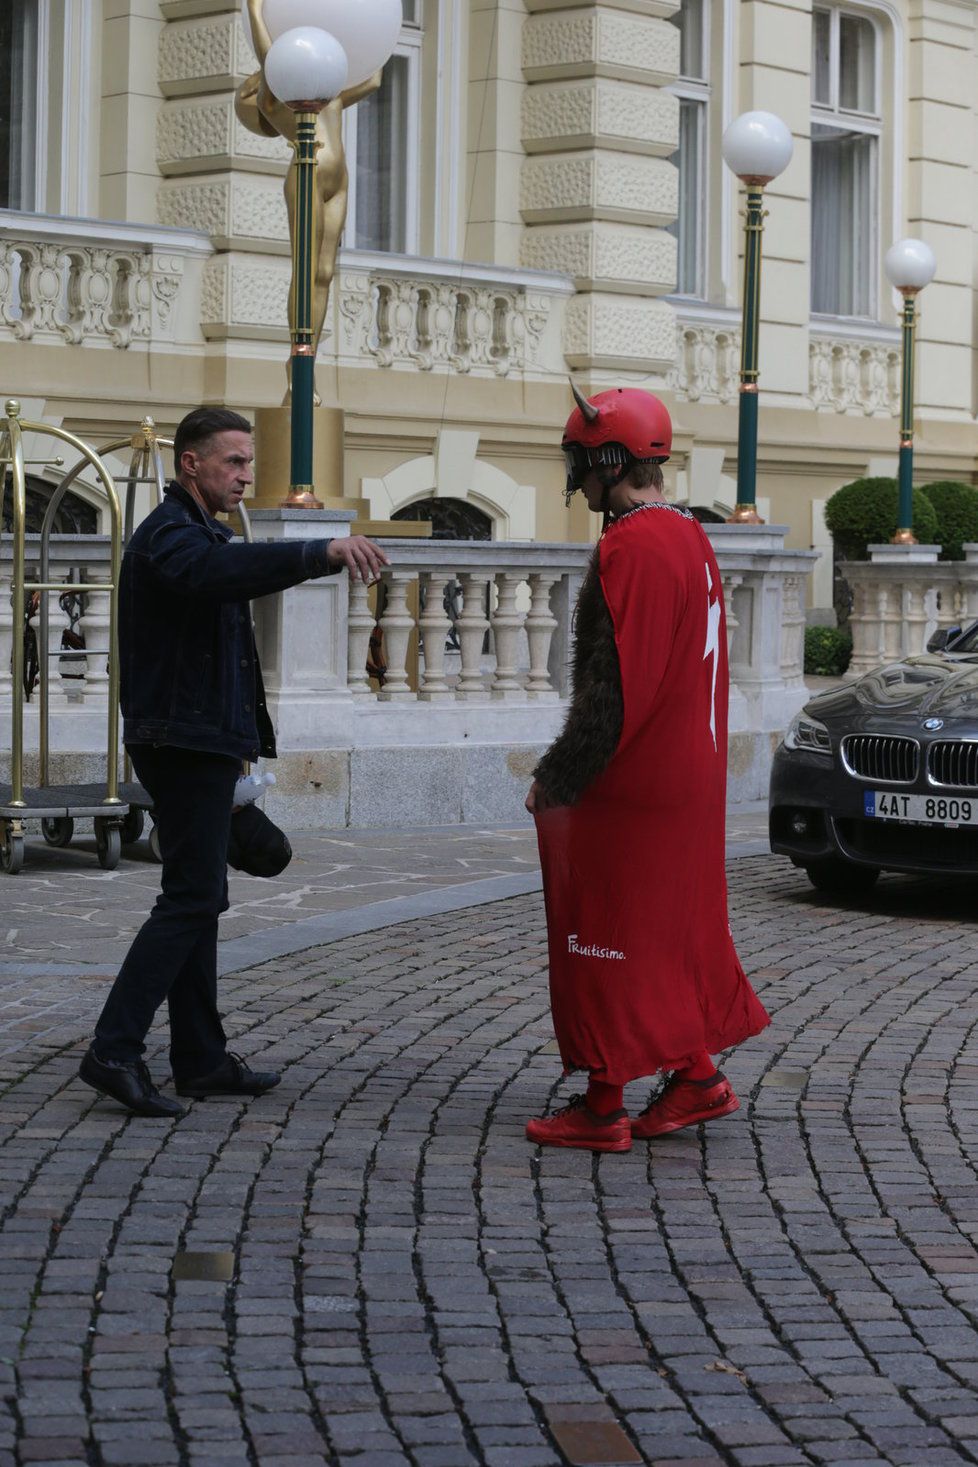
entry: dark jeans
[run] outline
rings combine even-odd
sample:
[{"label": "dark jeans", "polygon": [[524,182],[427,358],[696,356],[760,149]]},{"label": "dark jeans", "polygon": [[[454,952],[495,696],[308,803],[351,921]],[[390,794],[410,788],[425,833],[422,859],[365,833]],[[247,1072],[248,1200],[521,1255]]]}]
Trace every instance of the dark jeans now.
[{"label": "dark jeans", "polygon": [[162,890],[150,914],[136,936],[107,999],[95,1030],[95,1051],[102,1060],[129,1061],[140,1057],[156,1011],[166,998],[169,1007],[171,1068],[177,1081],[201,1077],[218,1066],[226,1053],[226,1041],[217,1006],[217,939],[219,914],[227,909],[227,854],[234,785],[241,771],[240,762],[232,757],[155,745],[128,746],[135,773],[152,798],[162,860]]}]

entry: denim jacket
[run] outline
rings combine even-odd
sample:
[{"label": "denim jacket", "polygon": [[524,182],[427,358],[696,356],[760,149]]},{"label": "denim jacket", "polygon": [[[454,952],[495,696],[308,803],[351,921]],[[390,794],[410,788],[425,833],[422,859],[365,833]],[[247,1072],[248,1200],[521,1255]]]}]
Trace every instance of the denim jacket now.
[{"label": "denim jacket", "polygon": [[330,573],[326,557],[329,539],[249,544],[234,541],[231,530],[205,513],[183,487],[171,481],[161,504],[138,526],[127,546],[121,569],[119,627],[120,689],[124,742],[161,744],[255,760],[260,754],[275,757],[274,733],[267,710],[248,601]]}]

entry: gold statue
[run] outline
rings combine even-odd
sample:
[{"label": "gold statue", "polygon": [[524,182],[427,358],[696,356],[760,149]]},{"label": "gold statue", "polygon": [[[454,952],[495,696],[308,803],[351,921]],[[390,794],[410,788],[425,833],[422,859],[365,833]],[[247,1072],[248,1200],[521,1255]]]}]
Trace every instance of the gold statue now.
[{"label": "gold statue", "polygon": [[[379,69],[370,78],[328,102],[319,112],[316,125],[317,254],[313,299],[313,341],[317,348],[322,333],[339,242],[345,222],[348,193],[348,175],[342,142],[342,112],[379,87],[383,73]],[[235,95],[235,111],[243,126],[262,137],[281,136],[294,145],[296,134],[296,115],[292,108],[275,97],[265,82],[263,68],[245,79]],[[263,21],[263,0],[247,0],[252,37],[261,69],[273,41]],[[284,185],[291,238],[294,227],[296,170],[294,153]],[[290,332],[295,333],[295,278],[289,291],[288,314]],[[290,402],[290,385],[283,401]],[[291,383],[291,360],[288,369]]]}]

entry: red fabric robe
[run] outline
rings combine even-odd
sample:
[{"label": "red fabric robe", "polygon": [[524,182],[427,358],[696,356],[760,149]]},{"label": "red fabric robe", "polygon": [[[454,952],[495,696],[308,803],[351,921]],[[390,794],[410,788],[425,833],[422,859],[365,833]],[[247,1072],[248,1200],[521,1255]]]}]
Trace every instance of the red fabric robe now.
[{"label": "red fabric robe", "polygon": [[613,622],[623,697],[623,728],[614,756],[576,803],[539,812],[536,822],[544,879],[554,1026],[565,1070],[585,1069],[597,1080],[615,1084],[684,1066],[705,1049],[714,1054],[760,1031],[770,1021],[740,966],[728,925],[725,871],[725,815],[728,675],[725,619],[719,570],[708,538],[695,519],[664,507],[637,510],[610,525],[597,549],[601,587]]}]

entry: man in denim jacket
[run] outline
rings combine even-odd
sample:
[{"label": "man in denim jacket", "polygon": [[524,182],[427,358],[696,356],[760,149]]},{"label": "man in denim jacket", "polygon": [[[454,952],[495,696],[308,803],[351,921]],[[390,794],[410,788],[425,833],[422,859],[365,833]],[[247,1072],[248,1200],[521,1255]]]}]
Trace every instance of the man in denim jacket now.
[{"label": "man in denim jacket", "polygon": [[85,1082],[140,1115],[179,1116],[184,1108],[157,1090],[142,1058],[146,1034],[163,999],[169,1003],[171,1068],[181,1095],[259,1094],[279,1083],[278,1073],[252,1071],[228,1049],[217,1006],[217,938],[219,914],[227,908],[226,860],[234,789],[243,761],[275,755],[274,734],[266,707],[249,606],[250,600],[343,569],[369,583],[388,561],[381,549],[362,537],[250,544],[237,543],[216,514],[237,509],[252,478],[253,439],[248,421],[230,410],[199,408],[182,420],[174,438],[176,481],[168,485],[163,502],[138,526],[123,557],[120,587],[120,681],[125,743],[136,773],[153,800],[162,864],[162,891],[121,967],[78,1073]]}]

